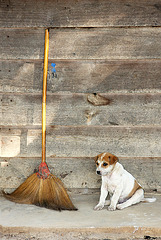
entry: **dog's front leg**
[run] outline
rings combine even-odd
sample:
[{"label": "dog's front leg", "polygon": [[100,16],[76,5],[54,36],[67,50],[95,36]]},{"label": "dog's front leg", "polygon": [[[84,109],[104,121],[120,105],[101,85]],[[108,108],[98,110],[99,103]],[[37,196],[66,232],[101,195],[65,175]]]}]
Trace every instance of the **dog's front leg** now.
[{"label": "dog's front leg", "polygon": [[121,191],[121,187],[117,187],[115,190],[113,195],[111,199],[111,203],[109,207],[108,208],[109,211],[113,211],[116,210],[116,206],[120,197],[122,189]]},{"label": "dog's front leg", "polygon": [[107,188],[103,185],[105,184],[102,184],[101,189],[101,193],[99,202],[94,208],[94,210],[99,210],[103,209],[104,205],[105,205],[105,201],[108,194]]}]

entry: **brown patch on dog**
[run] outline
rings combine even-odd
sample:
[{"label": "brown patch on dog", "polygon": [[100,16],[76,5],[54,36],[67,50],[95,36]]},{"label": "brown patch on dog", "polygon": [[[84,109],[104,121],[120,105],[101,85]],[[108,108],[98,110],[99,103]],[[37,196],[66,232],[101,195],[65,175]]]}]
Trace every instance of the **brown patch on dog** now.
[{"label": "brown patch on dog", "polygon": [[95,164],[97,162],[98,158],[98,156],[94,157]]},{"label": "brown patch on dog", "polygon": [[128,199],[132,197],[138,189],[142,189],[142,187],[138,184],[136,180],[135,180],[133,189],[132,190],[129,194],[127,198],[128,198]]},{"label": "brown patch on dog", "polygon": [[102,167],[106,168],[110,165],[115,165],[118,160],[118,156],[117,158],[116,156],[112,154],[107,152],[108,153],[102,153],[95,157],[95,161],[97,165],[97,160],[103,161],[102,162]]},{"label": "brown patch on dog", "polygon": [[103,157],[102,161],[106,161],[107,162],[111,165],[112,165],[118,161],[118,158],[114,155],[109,153],[105,153],[107,154]]}]

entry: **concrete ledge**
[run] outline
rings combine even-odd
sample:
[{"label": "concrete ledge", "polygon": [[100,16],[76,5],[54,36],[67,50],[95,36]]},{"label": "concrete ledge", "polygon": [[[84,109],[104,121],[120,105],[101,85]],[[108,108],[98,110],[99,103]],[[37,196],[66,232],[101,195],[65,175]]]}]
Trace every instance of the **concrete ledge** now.
[{"label": "concrete ledge", "polygon": [[[0,233],[1,231],[0,239],[50,239],[104,239],[139,238],[152,237],[158,240],[161,236],[161,195],[156,195],[157,201],[154,203],[141,203],[123,210],[117,210],[113,212],[107,211],[106,208],[100,211],[94,211],[93,208],[96,204],[99,198],[99,194],[95,194],[91,195],[73,195],[72,197],[74,204],[80,209],[76,212],[65,211],[59,212],[37,207],[33,205],[21,205],[10,202],[1,197],[0,200],[0,210],[1,214],[0,221]],[[151,196],[153,195],[149,195],[147,197]]]}]

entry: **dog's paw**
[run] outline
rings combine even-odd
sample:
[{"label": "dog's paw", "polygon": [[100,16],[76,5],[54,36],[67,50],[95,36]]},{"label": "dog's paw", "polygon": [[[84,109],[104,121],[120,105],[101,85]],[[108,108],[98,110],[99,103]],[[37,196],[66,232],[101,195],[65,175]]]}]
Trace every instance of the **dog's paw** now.
[{"label": "dog's paw", "polygon": [[117,204],[117,208],[118,210],[122,210],[124,208],[123,204]]},{"label": "dog's paw", "polygon": [[116,210],[116,206],[112,205],[111,204],[108,208],[109,211],[115,211]]},{"label": "dog's paw", "polygon": [[94,208],[94,210],[98,211],[102,209],[103,209],[104,205],[102,204],[97,204]]}]

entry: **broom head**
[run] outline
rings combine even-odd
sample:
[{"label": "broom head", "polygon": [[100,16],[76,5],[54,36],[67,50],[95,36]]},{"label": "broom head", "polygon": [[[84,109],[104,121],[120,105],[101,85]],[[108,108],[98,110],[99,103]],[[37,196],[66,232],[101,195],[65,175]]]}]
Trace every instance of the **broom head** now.
[{"label": "broom head", "polygon": [[63,210],[77,210],[71,201],[67,192],[61,180],[52,174],[50,172],[45,162],[43,162],[39,165],[39,169],[38,172],[34,173],[26,179],[24,183],[23,183],[13,192],[11,194],[3,192],[3,194],[7,199],[17,203],[26,204],[33,204],[38,206],[60,211]]}]

